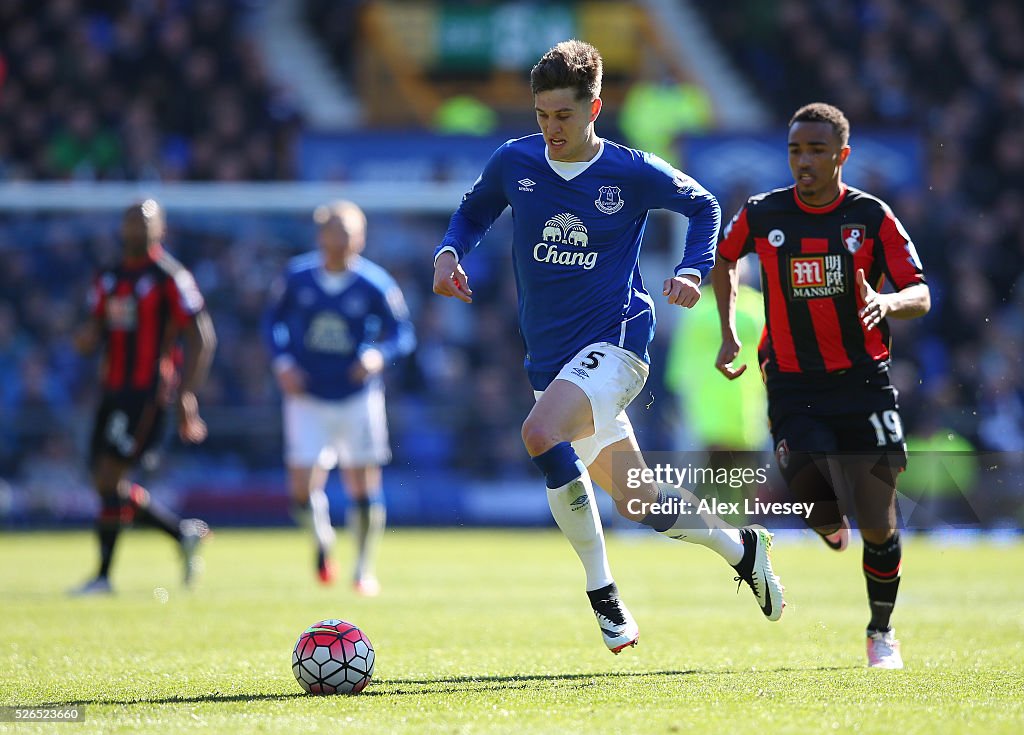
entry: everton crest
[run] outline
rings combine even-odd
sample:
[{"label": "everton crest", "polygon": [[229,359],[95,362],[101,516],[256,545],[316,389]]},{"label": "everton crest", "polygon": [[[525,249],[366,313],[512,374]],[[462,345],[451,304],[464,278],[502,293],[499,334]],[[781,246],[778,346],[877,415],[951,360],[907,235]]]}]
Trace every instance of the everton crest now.
[{"label": "everton crest", "polygon": [[852,254],[856,254],[864,243],[866,235],[866,226],[857,224],[847,224],[841,226],[841,239],[845,248]]},{"label": "everton crest", "polygon": [[603,186],[599,188],[599,196],[594,203],[598,210],[609,215],[616,213],[623,207],[624,203],[620,195],[621,191],[620,187],[614,186]]}]

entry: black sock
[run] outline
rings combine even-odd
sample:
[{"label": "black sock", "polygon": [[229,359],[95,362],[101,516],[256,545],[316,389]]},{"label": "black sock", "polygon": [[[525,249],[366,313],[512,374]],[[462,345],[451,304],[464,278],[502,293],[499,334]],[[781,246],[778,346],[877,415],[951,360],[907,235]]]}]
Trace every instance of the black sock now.
[{"label": "black sock", "polygon": [[622,611],[616,583],[612,582],[607,586],[587,592],[593,610],[600,613],[607,618],[614,624],[622,625],[626,622]]},{"label": "black sock", "polygon": [[902,550],[900,535],[897,531],[890,539],[880,544],[873,544],[865,540],[863,544],[863,569],[866,580],[871,616],[868,629],[874,631],[888,631],[890,627],[890,620],[897,596],[900,579]]},{"label": "black sock", "polygon": [[101,501],[101,508],[96,527],[99,542],[100,556],[100,563],[97,576],[101,578],[108,578],[116,543],[121,527],[122,500],[115,495],[110,497],[104,496]]},{"label": "black sock", "polygon": [[147,490],[139,485],[133,484],[130,489],[128,502],[133,510],[135,519],[164,531],[178,541],[182,538],[180,527],[180,517],[164,506],[153,500]]},{"label": "black sock", "polygon": [[659,533],[663,533],[673,528],[680,516],[683,508],[680,496],[666,492],[659,488],[653,508],[638,522],[651,528]]},{"label": "black sock", "polygon": [[596,608],[600,604],[618,598],[618,591],[617,586],[613,581],[611,583],[601,588],[595,590],[587,591],[587,594],[591,602],[592,606]]}]

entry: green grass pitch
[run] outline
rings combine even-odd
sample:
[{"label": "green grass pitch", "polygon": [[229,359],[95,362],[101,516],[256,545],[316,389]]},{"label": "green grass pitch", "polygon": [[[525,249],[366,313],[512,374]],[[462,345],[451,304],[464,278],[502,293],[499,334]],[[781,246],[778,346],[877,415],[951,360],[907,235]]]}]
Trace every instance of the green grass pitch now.
[{"label": "green grass pitch", "polygon": [[[94,565],[94,540],[88,534],[4,534],[0,539],[0,705],[85,705],[86,721],[78,724],[0,723],[0,732],[205,733],[724,733],[1018,733],[1024,725],[1024,543],[949,545],[917,536],[905,542],[904,575],[895,620],[908,669],[896,672],[866,670],[863,633],[867,612],[858,544],[840,556],[812,539],[790,536],[776,541],[775,566],[787,587],[788,609],[779,624],[765,621],[746,587],[737,596],[730,569],[709,550],[648,536],[609,533],[609,550],[619,586],[641,627],[640,645],[616,657],[605,650],[583,593],[581,568],[567,543],[554,531],[389,531],[379,560],[384,593],[378,599],[356,599],[346,584],[324,589],[313,580],[311,542],[297,531],[220,531],[205,549],[206,571],[195,592],[181,590],[176,552],[168,540],[150,531],[125,534],[115,558],[114,598],[69,599],[63,591],[86,578]],[[378,652],[375,679],[361,696],[313,697],[303,694],[291,675],[289,654],[304,627],[328,617],[342,617],[364,628]],[[347,538],[340,538],[337,556],[346,565]]]}]

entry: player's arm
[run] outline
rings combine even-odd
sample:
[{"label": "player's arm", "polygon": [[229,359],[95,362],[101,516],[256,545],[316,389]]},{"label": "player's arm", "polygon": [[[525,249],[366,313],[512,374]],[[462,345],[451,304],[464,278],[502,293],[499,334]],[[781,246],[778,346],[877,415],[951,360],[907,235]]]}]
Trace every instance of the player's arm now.
[{"label": "player's arm", "polygon": [[306,376],[292,353],[292,340],[287,321],[288,313],[292,303],[291,278],[280,277],[271,285],[269,301],[262,318],[261,329],[266,347],[271,357],[271,367],[280,390],[287,395],[297,395],[305,392]]},{"label": "player's arm", "polygon": [[858,289],[863,307],[859,310],[858,315],[867,330],[874,329],[884,318],[909,319],[917,318],[926,315],[931,307],[930,290],[926,283],[915,283],[907,286],[899,291],[891,293],[879,293],[868,283],[862,269],[858,269],[856,276]]},{"label": "player's arm", "polygon": [[716,368],[727,378],[731,380],[739,377],[746,369],[746,363],[734,368],[733,362],[739,354],[742,344],[738,336],[736,324],[736,305],[739,288],[738,260],[745,252],[749,238],[749,231],[746,206],[734,216],[724,231],[711,277],[719,318],[722,340],[721,346],[715,362]]},{"label": "player's arm", "polygon": [[90,317],[87,321],[81,324],[76,331],[73,337],[73,345],[76,351],[83,355],[93,355],[98,349],[102,341],[103,328],[100,320],[94,317]]},{"label": "player's arm", "polygon": [[858,315],[866,329],[872,329],[885,318],[910,319],[924,316],[931,307],[930,291],[925,281],[922,264],[913,243],[905,229],[887,206],[883,205],[883,214],[875,253],[882,265],[885,274],[896,289],[894,293],[880,293],[876,290],[881,284],[881,279],[872,286],[861,269],[857,271],[856,278],[861,305]]},{"label": "player's arm", "polygon": [[93,355],[99,348],[103,339],[105,303],[105,295],[98,278],[90,289],[88,297],[90,317],[78,327],[73,337],[73,345],[77,352],[83,355]]},{"label": "player's arm", "polygon": [[716,368],[731,380],[740,376],[747,369],[745,363],[733,368],[733,362],[739,354],[742,344],[738,336],[736,325],[736,304],[739,284],[737,262],[725,260],[719,256],[711,273],[711,277],[720,323],[722,343],[715,362]]},{"label": "player's arm", "polygon": [[670,304],[691,308],[700,298],[700,284],[707,276],[715,262],[715,251],[721,220],[721,208],[716,198],[692,178],[674,168],[657,156],[647,155],[643,160],[644,191],[649,192],[651,206],[668,209],[684,215],[689,221],[683,254],[671,277],[664,280],[663,293]]},{"label": "player's arm", "polygon": [[184,345],[184,360],[182,368],[177,400],[178,432],[183,440],[192,443],[199,443],[206,439],[207,426],[199,415],[197,394],[206,380],[216,347],[217,340],[212,321],[205,307],[205,302],[190,272],[181,267],[169,283],[172,317],[180,329],[181,338]]},{"label": "player's arm", "polygon": [[213,322],[205,308],[196,314],[182,334],[185,350],[180,387],[180,393],[197,393],[206,382],[217,344],[217,338]]},{"label": "player's arm", "polygon": [[192,443],[202,442],[206,437],[206,423],[199,417],[197,394],[207,378],[217,343],[216,333],[210,315],[204,308],[191,320],[182,333],[185,354],[178,396],[178,408],[179,433],[183,439]]},{"label": "player's arm", "polygon": [[466,303],[472,303],[472,290],[469,285],[467,274],[459,263],[454,250],[444,250],[435,254],[433,280],[433,293],[448,297],[455,297]]},{"label": "player's arm", "polygon": [[364,380],[369,376],[381,372],[386,366],[411,353],[416,345],[415,333],[403,295],[397,284],[392,282],[381,295],[377,316],[382,324],[376,339],[372,343],[359,347],[359,360],[353,365],[351,377],[358,381]]},{"label": "player's arm", "polygon": [[472,290],[469,286],[467,274],[460,264],[466,254],[476,247],[493,223],[509,204],[501,182],[503,153],[507,148],[507,142],[491,156],[483,171],[469,191],[465,194],[460,205],[451,218],[447,232],[434,254],[433,292],[442,296],[458,298],[466,303],[472,303]]}]

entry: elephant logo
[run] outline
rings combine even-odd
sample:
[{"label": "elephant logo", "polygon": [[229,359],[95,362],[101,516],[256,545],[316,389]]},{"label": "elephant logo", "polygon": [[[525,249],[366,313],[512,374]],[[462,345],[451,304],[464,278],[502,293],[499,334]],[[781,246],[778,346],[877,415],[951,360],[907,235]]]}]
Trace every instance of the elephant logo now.
[{"label": "elephant logo", "polygon": [[595,267],[598,255],[596,251],[587,251],[589,243],[589,235],[586,227],[580,218],[570,213],[561,213],[547,220],[542,230],[541,242],[536,243],[533,249],[533,257],[537,262],[568,266],[579,266],[588,271]]},{"label": "elephant logo", "polygon": [[542,233],[543,242],[566,243],[578,247],[586,247],[589,240],[587,230],[581,219],[571,213],[562,213],[546,221]]}]

